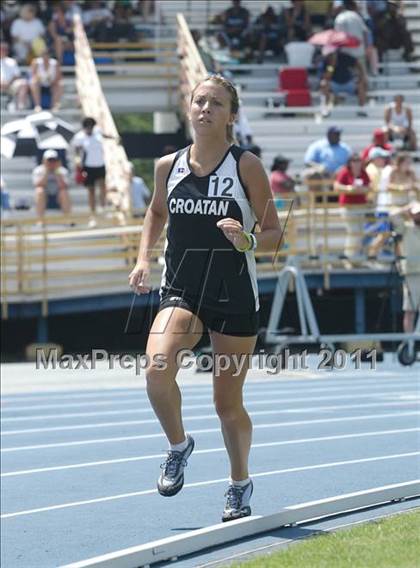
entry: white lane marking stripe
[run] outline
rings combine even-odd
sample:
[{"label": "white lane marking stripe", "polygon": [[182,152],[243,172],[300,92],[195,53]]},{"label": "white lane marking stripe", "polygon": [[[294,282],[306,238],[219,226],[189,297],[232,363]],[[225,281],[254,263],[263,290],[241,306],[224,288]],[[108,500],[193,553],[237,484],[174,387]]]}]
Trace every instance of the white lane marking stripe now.
[{"label": "white lane marking stripe", "polygon": [[[258,394],[266,387],[278,387],[272,392],[285,393],[301,392],[346,391],[351,391],[365,388],[377,390],[411,387],[413,386],[413,379],[402,379],[393,383],[388,379],[380,379],[371,385],[366,379],[357,379],[363,381],[358,385],[356,378],[347,384],[337,386],[319,387],[313,387],[314,381],[310,378],[309,389],[301,379],[296,385],[296,380],[292,384],[288,384],[280,379],[272,381],[265,381],[253,382],[251,377],[245,384],[245,393],[254,394]],[[116,388],[100,390],[93,392],[81,393],[80,391],[76,393],[67,391],[57,391],[53,394],[43,395],[3,395],[2,399],[4,403],[25,402],[35,401],[40,402],[51,400],[76,399],[83,399],[98,398],[99,400],[120,397],[132,397],[137,395],[146,397],[146,391],[145,386],[139,385],[139,389],[127,389],[123,390]],[[213,388],[211,384],[204,384],[199,386],[195,386],[182,384],[180,389],[190,396],[189,392],[196,392],[201,393],[209,389],[209,396]],[[321,380],[324,382],[333,382],[333,385],[344,380],[342,379],[336,379],[326,378]],[[192,394],[191,398],[199,396]],[[382,380],[386,384],[379,384]],[[283,390],[285,386],[290,387]]]},{"label": "white lane marking stripe", "polygon": [[[320,469],[364,463],[418,456],[420,452],[410,452],[405,453],[342,461],[325,463],[307,466],[303,466],[257,473],[251,473],[252,478],[263,477],[275,475]],[[4,519],[44,512],[98,503],[107,502],[127,498],[147,495],[158,493],[155,489],[141,491],[114,495],[87,500],[79,501],[20,511],[2,514],[0,518]],[[220,483],[226,483],[230,478],[223,478],[186,484],[185,483],[184,488],[189,488],[213,485]]]},{"label": "white lane marking stripe", "polygon": [[[48,420],[58,418],[67,418],[89,416],[118,415],[123,414],[144,413],[153,412],[149,405],[147,408],[136,408],[128,410],[120,410],[91,412],[50,414],[34,415],[4,418],[0,421],[3,423],[34,420]],[[246,401],[246,405],[277,404],[299,403],[334,400],[343,400],[356,398],[354,393],[349,395],[335,396],[284,398],[276,398],[268,400],[254,401]],[[213,403],[207,404],[196,404],[183,406],[183,409],[198,409],[213,408]],[[365,399],[374,398],[378,398],[378,394],[364,394],[361,396]],[[401,396],[401,391],[387,393],[387,396]],[[404,394],[416,396],[418,392],[412,391]],[[14,412],[14,409],[9,409],[8,412]],[[5,414],[6,410],[2,410],[2,414]],[[130,401],[130,404],[137,404],[134,402]]]},{"label": "white lane marking stripe", "polygon": [[[148,439],[164,437],[164,433],[156,433],[152,434],[145,434],[141,435],[117,437],[74,441],[70,442],[63,442],[12,447],[6,448],[1,448],[2,453],[61,447],[68,447],[117,442],[133,440]],[[380,414],[321,419],[271,423],[263,424],[253,424],[254,429],[262,428],[285,427],[313,424],[332,423],[351,421],[355,421],[372,420],[384,418],[395,418],[411,416],[419,416],[418,412],[409,412]],[[220,432],[220,428],[210,428],[208,429],[188,430],[191,434]]]},{"label": "white lane marking stripe", "polygon": [[[309,438],[252,444],[252,449],[271,447],[329,441],[377,436],[390,435],[418,432],[420,428],[408,428],[404,429],[375,431],[359,433]],[[40,473],[98,466],[132,462],[161,458],[166,456],[166,453],[161,453],[142,456],[137,456],[133,457],[82,463],[25,470],[21,470],[2,473],[0,477],[10,477]],[[226,451],[224,447],[219,447],[202,450],[195,450],[194,455],[199,454],[203,454]]]},{"label": "white lane marking stripe", "polygon": [[[12,406],[8,407],[7,402],[4,405],[3,412],[11,412],[27,410],[35,410],[59,408],[69,408],[76,407],[76,408],[92,406],[100,406],[125,405],[142,403],[147,402],[147,397],[136,398],[135,396],[131,396],[129,400],[101,400],[97,401],[51,404]],[[386,393],[384,389],[379,387],[366,393],[366,389],[355,388],[350,390],[352,395],[359,393],[364,396],[368,395],[373,396],[385,394],[389,396],[401,393],[401,388],[394,392]],[[272,390],[260,390],[251,393],[245,389],[244,396],[262,396],[273,395],[290,394],[302,392],[302,389],[297,389],[293,391],[282,392],[278,389]],[[189,395],[187,400],[199,400],[211,397],[212,392],[210,391],[205,394]],[[341,387],[333,388],[311,389],[311,392],[328,392],[337,391],[342,392]],[[416,396],[416,390],[406,394]],[[312,400],[307,398],[299,397],[302,400]],[[310,389],[304,389],[305,395]],[[395,386],[389,388],[395,389]]]},{"label": "white lane marking stripe", "polygon": [[[81,424],[65,426],[11,430],[3,430],[1,433],[2,436],[34,433],[79,430],[108,427],[117,427],[131,425],[137,425],[158,423],[157,417],[151,419],[124,421],[96,423]],[[389,402],[333,406],[313,407],[306,407],[283,410],[262,411],[250,412],[249,414],[253,416],[264,415],[305,413],[312,412],[320,412],[333,410],[369,408],[386,407],[394,407],[392,406],[403,407],[417,405],[417,403],[410,401],[402,402]],[[184,416],[184,419],[193,420],[199,420],[217,418],[217,414],[202,415]]]}]

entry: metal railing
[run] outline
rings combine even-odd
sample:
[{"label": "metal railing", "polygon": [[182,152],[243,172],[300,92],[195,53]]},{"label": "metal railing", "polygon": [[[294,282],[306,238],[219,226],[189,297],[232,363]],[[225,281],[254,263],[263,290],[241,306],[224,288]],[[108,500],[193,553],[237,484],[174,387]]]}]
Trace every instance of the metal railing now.
[{"label": "metal railing", "polygon": [[[8,317],[8,303],[15,302],[40,301],[44,316],[48,311],[48,302],[55,298],[69,298],[86,295],[128,292],[128,274],[136,259],[143,218],[128,218],[122,227],[117,213],[106,220],[106,225],[93,230],[86,227],[86,218],[70,217],[65,219],[67,226],[63,226],[63,216],[46,217],[46,226],[41,230],[34,228],[36,219],[15,221],[9,220],[2,224],[1,255],[1,289],[2,318]],[[342,206],[337,202],[340,192],[331,190],[314,190],[312,186],[302,191],[282,195],[281,202],[275,199],[281,224],[285,225],[284,238],[281,249],[272,253],[256,252],[258,278],[275,277],[290,256],[299,257],[302,268],[311,271],[322,271],[324,278],[324,287],[329,288],[330,275],[334,270],[348,268],[345,263],[349,261],[356,267],[369,269],[369,249],[377,236],[381,239],[379,250],[384,246],[391,235],[391,228],[382,225],[382,219],[375,216],[375,202],[360,205]],[[151,281],[153,287],[159,286],[161,276],[164,235],[163,234],[153,254]],[[395,260],[395,250],[390,246],[383,269]],[[288,215],[291,199],[294,203],[292,213]],[[68,228],[68,222],[78,223],[73,228]]]}]

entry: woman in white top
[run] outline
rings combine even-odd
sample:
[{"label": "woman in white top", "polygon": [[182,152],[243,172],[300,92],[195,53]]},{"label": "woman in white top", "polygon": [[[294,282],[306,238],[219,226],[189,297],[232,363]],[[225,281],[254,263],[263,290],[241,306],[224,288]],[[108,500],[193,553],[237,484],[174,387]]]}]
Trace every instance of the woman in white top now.
[{"label": "woman in white top", "polygon": [[404,95],[396,95],[393,102],[388,105],[385,110],[384,118],[388,133],[389,140],[402,139],[409,150],[416,150],[416,136],[412,124],[413,120],[412,111],[410,107],[404,104]]},{"label": "woman in white top", "polygon": [[63,91],[61,79],[62,75],[60,65],[56,59],[51,57],[46,49],[42,56],[33,60],[31,66],[31,76],[30,87],[34,102],[36,112],[41,110],[41,95],[42,89],[50,89],[52,102],[51,101],[52,110],[58,110]]}]

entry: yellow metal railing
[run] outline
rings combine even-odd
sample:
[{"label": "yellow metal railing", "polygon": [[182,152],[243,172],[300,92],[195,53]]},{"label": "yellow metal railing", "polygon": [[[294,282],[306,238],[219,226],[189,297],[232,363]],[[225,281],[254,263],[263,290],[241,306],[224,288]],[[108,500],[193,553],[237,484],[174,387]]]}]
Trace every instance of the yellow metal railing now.
[{"label": "yellow metal railing", "polygon": [[[86,228],[86,218],[68,217],[65,222],[73,221],[79,224],[70,229],[58,224],[63,223],[63,216],[46,217],[47,225],[41,230],[34,230],[35,219],[6,221],[2,227],[1,252],[1,292],[2,318],[7,318],[9,302],[41,301],[44,316],[48,311],[48,302],[52,299],[128,291],[128,275],[136,259],[143,218],[128,218],[122,227],[116,214],[112,220],[107,219],[107,225],[94,230]],[[329,190],[318,191],[307,190],[281,195],[281,203],[276,199],[280,224],[286,224],[283,245],[277,253],[256,253],[259,278],[275,275],[290,255],[299,256],[303,267],[322,271],[324,275],[324,287],[329,288],[329,276],[332,270],[343,267],[343,253],[351,257],[364,247],[363,256],[365,263],[369,249],[365,242],[367,237],[372,242],[378,231],[367,232],[366,223],[378,221],[374,217],[375,203],[342,207],[337,201],[340,192]],[[162,255],[164,238],[163,234],[153,255],[152,270],[152,286],[159,286],[162,268],[160,260]],[[379,233],[384,239],[390,234],[382,228]],[[290,199],[294,200],[295,204],[289,216]]]}]

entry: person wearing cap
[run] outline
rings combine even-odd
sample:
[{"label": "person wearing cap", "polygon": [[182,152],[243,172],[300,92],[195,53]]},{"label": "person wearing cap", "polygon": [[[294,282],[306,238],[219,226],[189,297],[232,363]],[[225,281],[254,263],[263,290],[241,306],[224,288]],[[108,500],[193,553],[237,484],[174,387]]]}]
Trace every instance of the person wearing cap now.
[{"label": "person wearing cap", "polygon": [[332,126],[327,130],[326,137],[315,141],[309,145],[305,153],[304,162],[307,167],[321,165],[326,173],[332,177],[340,168],[346,164],[352,153],[351,148],[345,143],[341,142],[341,134],[342,130],[336,126]]},{"label": "person wearing cap", "polygon": [[35,199],[36,211],[41,224],[44,220],[45,210],[48,208],[55,209],[60,208],[65,215],[69,214],[71,210],[71,205],[68,190],[68,170],[61,165],[57,151],[52,149],[48,149],[43,153],[42,163],[33,170],[32,177],[35,190]]},{"label": "person wearing cap", "polygon": [[323,101],[322,105],[324,109],[323,114],[327,116],[330,109],[336,101],[336,97],[341,94],[353,95],[357,94],[359,106],[358,116],[368,116],[363,109],[366,102],[366,82],[362,80],[364,72],[360,62],[354,57],[332,46],[325,46],[322,51],[324,57],[322,65],[323,76],[320,85],[321,94]]},{"label": "person wearing cap", "polygon": [[[388,136],[386,130],[381,128],[377,128],[373,130],[372,138],[372,142],[362,150],[361,155],[363,162],[366,164],[368,161],[369,152],[370,152],[372,148],[379,147],[389,152],[389,157],[394,153],[394,148],[388,141]],[[389,161],[388,157],[387,164]]]},{"label": "person wearing cap", "polygon": [[386,160],[390,157],[390,153],[386,150],[379,146],[371,148],[368,155],[368,164],[366,167],[366,171],[370,179],[372,190],[377,193],[379,187],[379,183],[381,178],[382,172],[386,164]]},{"label": "person wearing cap", "polygon": [[402,237],[399,247],[398,254],[402,257],[401,266],[401,272],[404,276],[403,293],[403,332],[410,333],[414,331],[416,315],[419,313],[420,307],[420,201],[414,201],[403,207],[394,209],[390,216],[393,223],[394,230]]}]

